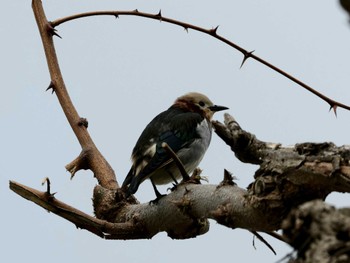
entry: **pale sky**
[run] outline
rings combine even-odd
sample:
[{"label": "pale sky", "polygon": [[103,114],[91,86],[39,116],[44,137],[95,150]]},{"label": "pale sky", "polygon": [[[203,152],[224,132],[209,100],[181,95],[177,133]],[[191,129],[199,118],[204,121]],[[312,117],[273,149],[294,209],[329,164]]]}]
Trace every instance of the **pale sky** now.
[{"label": "pale sky", "polygon": [[[282,76],[251,59],[240,69],[242,54],[209,36],[191,30],[187,33],[180,27],[138,17],[93,17],[70,22],[56,28],[63,39],[54,38],[65,83],[78,112],[89,120],[89,132],[102,153],[111,164],[121,184],[130,167],[130,155],[135,142],[145,126],[156,114],[168,108],[177,97],[191,91],[201,92],[209,96],[213,102],[231,108],[227,112],[234,116],[242,127],[262,140],[291,145],[296,143],[332,141],[338,145],[348,144],[350,112],[340,109],[336,118],[327,104]],[[74,225],[13,193],[7,186],[10,179],[44,191],[41,182],[44,177],[50,177],[57,198],[92,215],[91,197],[93,188],[97,182],[89,171],[79,171],[72,182],[64,167],[80,153],[80,147],[62,112],[55,95],[45,91],[50,80],[40,38],[29,1],[4,1],[1,10],[1,78],[0,119],[2,127],[1,145],[0,196],[2,211],[1,262],[95,262],[187,262],[191,260],[202,263],[225,260],[240,262],[276,262],[292,250],[289,246],[266,236],[277,252],[276,257],[259,241],[255,241],[256,249],[252,246],[253,237],[248,231],[228,229],[212,221],[209,233],[194,239],[178,241],[170,240],[163,232],[150,240],[126,241],[106,241],[84,230],[76,229]],[[303,0],[285,1],[272,0],[218,1],[169,1],[136,1],[47,0],[43,3],[49,20],[81,12],[99,10],[138,10],[157,14],[160,8],[165,16],[211,29],[219,25],[218,33],[281,68],[332,98],[349,105],[350,26],[345,12],[340,8],[338,1]],[[256,166],[239,163],[227,146],[214,133],[211,145],[200,166],[211,183],[220,183],[225,168],[233,172],[239,186],[244,188],[252,181]],[[145,203],[155,197],[150,182],[144,182],[135,196]],[[350,197],[343,194],[332,194],[326,201],[337,206],[348,206]],[[223,113],[219,112],[214,118],[223,121]]]}]

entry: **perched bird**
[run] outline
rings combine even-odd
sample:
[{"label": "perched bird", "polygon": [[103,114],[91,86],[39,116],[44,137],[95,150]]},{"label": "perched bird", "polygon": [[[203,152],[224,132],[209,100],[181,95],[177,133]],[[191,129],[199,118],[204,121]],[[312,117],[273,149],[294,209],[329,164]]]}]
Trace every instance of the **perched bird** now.
[{"label": "perched bird", "polygon": [[128,196],[135,193],[142,182],[149,178],[153,186],[158,199],[161,195],[155,186],[161,184],[166,184],[181,178],[181,173],[173,160],[166,150],[161,146],[164,141],[176,154],[182,162],[187,173],[191,173],[199,164],[203,157],[211,141],[212,129],[211,120],[215,112],[227,109],[227,107],[214,105],[207,96],[196,92],[191,92],[178,98],[170,108],[156,116],[146,127],[139,138],[132,152],[132,166],[123,183],[122,187]]}]

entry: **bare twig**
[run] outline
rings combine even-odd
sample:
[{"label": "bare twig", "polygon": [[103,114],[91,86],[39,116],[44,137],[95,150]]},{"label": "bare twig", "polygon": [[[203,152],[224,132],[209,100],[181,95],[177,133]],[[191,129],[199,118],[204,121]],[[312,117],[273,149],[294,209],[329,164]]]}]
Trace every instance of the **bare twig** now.
[{"label": "bare twig", "polygon": [[331,110],[332,108],[336,114],[336,108],[343,108],[350,111],[350,106],[343,104],[328,97],[296,78],[286,72],[263,59],[253,54],[253,51],[249,51],[243,48],[218,34],[217,35],[218,26],[214,28],[210,29],[206,29],[192,24],[169,18],[163,16],[161,12],[154,14],[147,13],[136,10],[131,11],[98,11],[82,13],[69,16],[52,21],[51,24],[54,28],[59,25],[66,22],[85,17],[107,15],[111,15],[115,17],[124,16],[136,16],[143,17],[173,24],[183,27],[188,33],[188,29],[190,29],[204,33],[209,35],[215,38],[241,52],[244,56],[242,62],[241,67],[248,58],[251,58],[261,63],[289,79],[328,103]]}]

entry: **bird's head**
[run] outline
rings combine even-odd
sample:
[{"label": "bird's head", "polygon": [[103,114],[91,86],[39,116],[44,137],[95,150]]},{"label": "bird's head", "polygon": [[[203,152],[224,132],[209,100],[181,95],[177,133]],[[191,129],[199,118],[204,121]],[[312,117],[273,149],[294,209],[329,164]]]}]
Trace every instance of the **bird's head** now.
[{"label": "bird's head", "polygon": [[199,113],[200,114],[209,120],[211,120],[215,112],[228,109],[227,107],[215,105],[212,102],[208,97],[203,94],[196,92],[192,92],[184,95],[176,99],[175,103],[174,101],[174,106],[182,108],[190,111]]}]

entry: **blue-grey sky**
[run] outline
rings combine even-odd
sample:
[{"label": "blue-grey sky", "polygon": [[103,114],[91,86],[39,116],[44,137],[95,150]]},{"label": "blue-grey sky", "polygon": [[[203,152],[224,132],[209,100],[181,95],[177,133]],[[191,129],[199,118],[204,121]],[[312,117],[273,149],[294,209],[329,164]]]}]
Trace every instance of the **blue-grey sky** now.
[{"label": "blue-grey sky", "polygon": [[[116,171],[120,183],[130,168],[130,153],[143,128],[159,112],[166,109],[179,96],[190,91],[198,91],[206,94],[216,103],[231,108],[228,112],[236,118],[243,128],[257,135],[260,139],[287,145],[310,141],[316,142],[331,141],[339,145],[349,144],[349,124],[350,112],[339,109],[337,118],[329,112],[327,104],[295,84],[251,59],[239,70],[242,54],[209,36],[191,30],[187,33],[181,27],[137,17],[93,17],[67,23],[57,28],[63,39],[54,39],[63,76],[72,99],[81,116],[88,118],[90,133],[100,150]],[[45,190],[40,181],[45,177],[50,177],[57,198],[92,215],[91,196],[96,181],[90,171],[79,171],[73,181],[63,167],[79,154],[80,147],[62,112],[56,97],[45,90],[50,80],[40,38],[29,1],[5,1],[1,8],[0,115],[1,126],[0,199],[2,210],[1,259],[7,262],[91,262],[95,261],[146,262],[173,262],[226,260],[275,262],[292,250],[287,246],[266,236],[279,255],[275,256],[257,240],[255,250],[252,245],[252,236],[248,231],[227,229],[212,221],[209,233],[191,240],[173,241],[162,232],[150,240],[128,241],[105,241],[44,210],[11,192],[8,187],[8,180],[14,180],[32,187]],[[220,25],[218,33],[283,69],[327,95],[346,104],[350,104],[349,79],[349,63],[350,29],[346,15],[336,1],[303,0],[285,1],[270,0],[222,1],[178,1],[162,0],[136,1],[46,0],[43,4],[49,20],[84,11],[103,10],[134,10],[156,13],[161,9],[162,15],[208,28]],[[246,187],[252,180],[256,167],[238,162],[227,146],[214,134],[211,145],[200,166],[211,183],[220,183],[225,168],[233,172],[240,187]],[[136,194],[140,201],[146,202],[154,197],[150,182],[145,182]],[[339,206],[349,205],[349,195],[333,194],[326,201]],[[222,112],[214,117],[223,121]]]}]

